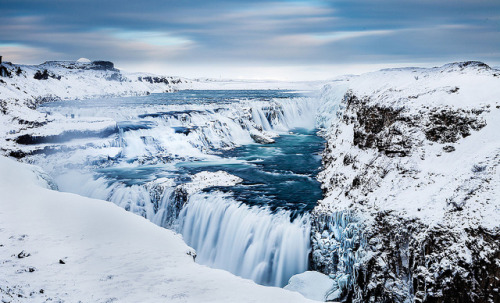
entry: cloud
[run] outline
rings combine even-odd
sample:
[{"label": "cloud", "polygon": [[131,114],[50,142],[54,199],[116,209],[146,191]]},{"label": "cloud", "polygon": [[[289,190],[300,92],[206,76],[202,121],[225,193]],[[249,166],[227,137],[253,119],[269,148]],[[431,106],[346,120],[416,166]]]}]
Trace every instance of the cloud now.
[{"label": "cloud", "polygon": [[3,57],[5,61],[32,64],[40,63],[40,57],[51,58],[56,58],[63,55],[43,48],[39,48],[31,47],[20,44],[4,44],[0,43],[0,53]]},{"label": "cloud", "polygon": [[139,1],[111,0],[104,1],[84,0],[61,1],[57,0],[3,0],[0,28],[0,53],[20,61],[27,62],[85,57],[111,60],[124,67],[133,60],[135,65],[150,69],[154,62],[167,68],[174,61],[178,70],[183,66],[209,66],[228,69],[232,66],[274,66],[269,71],[285,66],[328,66],[343,64],[387,64],[403,62],[430,62],[477,59],[500,64],[500,1],[476,0],[445,1],[415,0],[400,1],[392,0],[356,0],[266,1],[194,0],[172,1],[143,0]]},{"label": "cloud", "polygon": [[142,42],[150,45],[161,46],[168,46],[183,47],[185,48],[194,43],[194,42],[186,38],[169,34],[169,33],[157,31],[131,31],[113,30],[109,30],[111,36],[123,40],[133,42]]}]

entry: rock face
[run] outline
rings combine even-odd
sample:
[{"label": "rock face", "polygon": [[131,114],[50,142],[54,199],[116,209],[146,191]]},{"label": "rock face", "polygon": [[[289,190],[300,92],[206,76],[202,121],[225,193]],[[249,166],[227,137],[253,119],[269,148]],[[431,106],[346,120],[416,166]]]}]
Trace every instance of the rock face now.
[{"label": "rock face", "polygon": [[327,197],[314,209],[312,233],[312,267],[335,278],[334,292],[329,299],[350,302],[500,302],[500,138],[497,133],[500,126],[500,80],[497,72],[482,63],[464,62],[431,69],[407,69],[387,70],[364,75],[334,84],[324,90],[322,97],[325,103],[338,109],[326,134],[328,141],[323,157],[324,169],[319,176]]}]

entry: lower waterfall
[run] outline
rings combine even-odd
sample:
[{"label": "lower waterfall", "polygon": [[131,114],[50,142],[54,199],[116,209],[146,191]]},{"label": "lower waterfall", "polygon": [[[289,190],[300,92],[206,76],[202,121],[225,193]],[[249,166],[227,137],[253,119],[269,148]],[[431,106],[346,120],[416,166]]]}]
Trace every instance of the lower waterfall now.
[{"label": "lower waterfall", "polygon": [[208,194],[196,194],[191,196],[188,202],[181,212],[179,217],[181,224],[179,228],[187,244],[193,247],[198,252],[197,262],[216,268],[224,269],[242,277],[251,279],[260,284],[283,287],[292,275],[306,271],[308,267],[308,257],[310,250],[310,218],[307,213],[290,222],[290,212],[282,210],[274,213],[265,208],[251,207],[235,202],[228,195],[212,193]]}]

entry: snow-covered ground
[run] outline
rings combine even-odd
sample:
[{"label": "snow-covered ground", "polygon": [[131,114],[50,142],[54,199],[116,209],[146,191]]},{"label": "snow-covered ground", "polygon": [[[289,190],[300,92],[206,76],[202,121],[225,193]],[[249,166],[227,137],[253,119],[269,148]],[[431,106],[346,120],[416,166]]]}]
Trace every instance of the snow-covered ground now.
[{"label": "snow-covered ground", "polygon": [[305,91],[319,90],[323,86],[329,82],[328,80],[314,81],[300,81],[290,82],[271,80],[236,80],[214,79],[190,79],[190,81],[177,84],[178,89],[212,90],[282,90]]},{"label": "snow-covered ground", "polygon": [[49,61],[39,65],[29,65],[13,64],[4,62],[2,65],[9,75],[0,78],[0,99],[12,99],[30,103],[62,99],[86,99],[104,96],[122,96],[145,95],[151,93],[169,92],[176,89],[176,85],[185,82],[189,82],[189,80],[177,77],[161,76],[143,73],[129,73],[115,69],[112,63],[104,61],[88,62],[66,61]]},{"label": "snow-covered ground", "polygon": [[0,161],[0,296],[3,302],[222,302],[309,302],[299,294],[278,288],[260,286],[249,280],[242,279],[222,270],[212,269],[194,262],[194,251],[183,242],[181,236],[169,230],[161,228],[142,218],[124,210],[111,203],[47,189],[47,183],[40,175],[39,169],[1,156]]}]

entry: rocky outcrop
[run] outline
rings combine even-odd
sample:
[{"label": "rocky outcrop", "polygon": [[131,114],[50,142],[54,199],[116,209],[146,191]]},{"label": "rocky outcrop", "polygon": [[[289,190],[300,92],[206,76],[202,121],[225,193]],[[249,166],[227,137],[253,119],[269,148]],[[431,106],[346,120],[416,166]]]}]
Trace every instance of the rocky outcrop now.
[{"label": "rocky outcrop", "polygon": [[323,96],[324,102],[335,104],[338,109],[331,125],[326,133],[327,145],[323,155],[324,170],[319,175],[326,196],[313,211],[311,264],[313,268],[331,276],[335,281],[328,299],[346,302],[500,302],[500,247],[499,202],[500,178],[500,143],[495,129],[500,125],[498,102],[494,96],[500,93],[495,71],[483,64],[462,64],[447,65],[436,69],[390,70],[364,75],[345,84],[330,87]]},{"label": "rocky outcrop", "polygon": [[260,132],[256,130],[252,130],[250,133],[250,135],[252,139],[255,142],[261,144],[270,144],[275,143],[275,140],[269,135],[263,132]]}]

